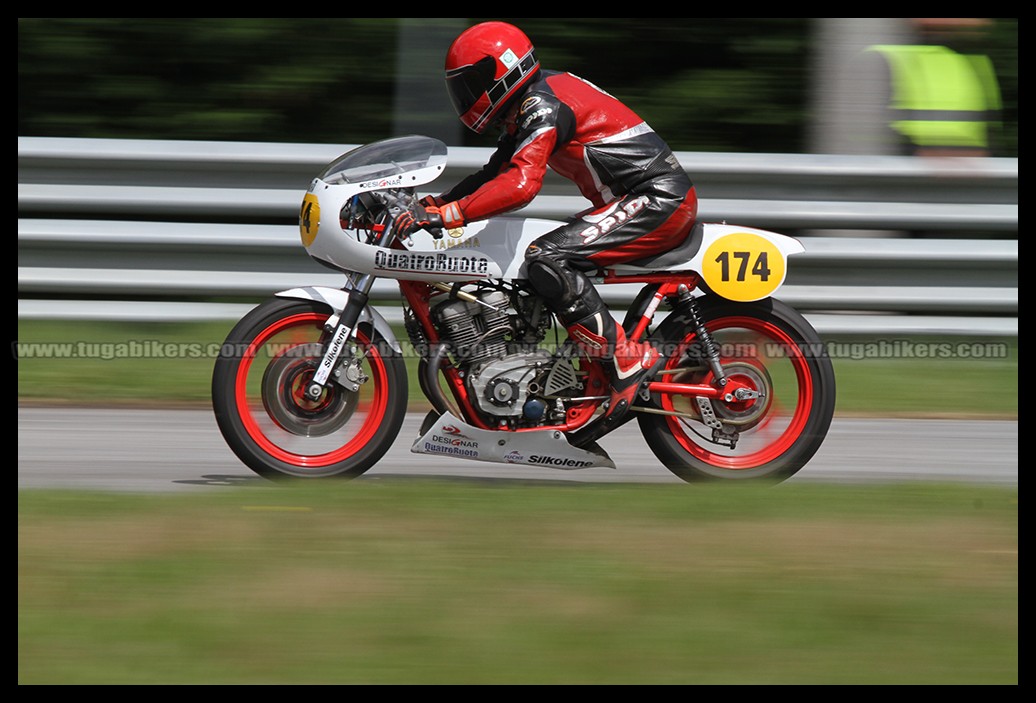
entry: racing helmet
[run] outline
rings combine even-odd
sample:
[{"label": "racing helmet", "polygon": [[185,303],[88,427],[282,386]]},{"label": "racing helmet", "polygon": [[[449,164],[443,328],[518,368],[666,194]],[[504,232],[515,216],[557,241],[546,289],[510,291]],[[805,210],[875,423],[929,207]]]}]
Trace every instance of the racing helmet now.
[{"label": "racing helmet", "polygon": [[494,21],[477,24],[462,32],[453,42],[447,53],[445,65],[446,83],[451,100],[462,122],[476,133],[481,134],[498,118],[503,116],[512,100],[534,79],[540,68],[531,41],[520,29],[507,23]]}]

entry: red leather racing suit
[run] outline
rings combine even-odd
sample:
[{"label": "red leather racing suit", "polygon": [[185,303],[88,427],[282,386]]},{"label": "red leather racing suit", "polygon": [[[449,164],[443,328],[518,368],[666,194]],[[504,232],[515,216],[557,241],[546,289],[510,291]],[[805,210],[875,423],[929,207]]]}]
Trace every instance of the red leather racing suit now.
[{"label": "red leather racing suit", "polygon": [[[614,97],[571,73],[544,71],[515,102],[504,119],[505,129],[488,164],[437,198],[446,228],[506,213],[527,205],[540,192],[548,167],[574,182],[593,206],[537,240],[526,250],[528,279],[568,326],[607,310],[583,272],[668,251],[683,242],[695,223],[698,205],[694,187],[667,144],[638,115]],[[611,338],[602,318],[597,331]]]}]

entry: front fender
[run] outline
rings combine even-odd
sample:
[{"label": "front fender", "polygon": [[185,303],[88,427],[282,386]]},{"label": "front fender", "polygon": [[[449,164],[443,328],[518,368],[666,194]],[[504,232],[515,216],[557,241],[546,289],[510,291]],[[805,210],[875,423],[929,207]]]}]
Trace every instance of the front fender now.
[{"label": "front fender", "polygon": [[[276,293],[277,297],[289,298],[313,301],[325,304],[333,310],[335,318],[328,321],[333,325],[337,323],[337,318],[343,311],[349,299],[349,292],[341,289],[319,286],[308,286],[286,290]],[[391,327],[381,314],[368,305],[361,313],[360,320],[370,322],[374,328],[390,345],[393,350],[401,354],[402,350]]]}]

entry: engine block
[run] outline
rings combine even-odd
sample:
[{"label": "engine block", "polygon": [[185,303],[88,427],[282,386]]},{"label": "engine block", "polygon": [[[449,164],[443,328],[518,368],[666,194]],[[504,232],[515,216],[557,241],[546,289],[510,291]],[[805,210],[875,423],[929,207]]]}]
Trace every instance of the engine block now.
[{"label": "engine block", "polygon": [[530,398],[529,387],[530,381],[553,363],[553,356],[545,350],[538,350],[533,352],[512,354],[478,367],[469,375],[469,383],[475,399],[482,411],[488,414],[504,417],[519,417],[523,415],[525,402]]},{"label": "engine block", "polygon": [[489,291],[478,295],[479,302],[463,300],[452,300],[437,307],[434,311],[443,333],[450,342],[459,364],[470,367],[504,356],[507,351],[506,337],[512,332],[508,311],[509,296],[500,291]]}]

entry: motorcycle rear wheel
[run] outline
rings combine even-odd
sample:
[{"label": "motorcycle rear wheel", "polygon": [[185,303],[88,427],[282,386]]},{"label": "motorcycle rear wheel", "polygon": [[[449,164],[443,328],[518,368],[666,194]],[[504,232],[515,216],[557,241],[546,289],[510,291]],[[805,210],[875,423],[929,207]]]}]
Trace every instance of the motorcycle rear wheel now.
[{"label": "motorcycle rear wheel", "polygon": [[359,324],[353,341],[356,352],[353,374],[364,379],[356,392],[335,383],[329,383],[320,399],[310,402],[303,393],[316,368],[327,334],[323,328],[331,312],[327,307],[314,302],[275,298],[262,304],[245,316],[228,335],[213,369],[212,388],[213,409],[220,432],[235,455],[254,472],[267,478],[355,478],[370,469],[390,448],[403,421],[407,403],[407,378],[404,360],[370,324]]},{"label": "motorcycle rear wheel", "polygon": [[[673,473],[687,482],[721,479],[785,480],[805,466],[822,445],[833,417],[836,396],[834,371],[824,344],[812,326],[795,310],[775,299],[751,303],[737,303],[706,295],[698,301],[705,326],[718,345],[729,389],[742,388],[755,395],[739,400],[713,400],[703,411],[723,424],[723,430],[715,435],[696,400],[681,395],[662,393],[652,395],[649,407],[667,414],[637,414],[641,430],[654,455]],[[686,351],[697,349],[697,335],[689,319],[678,310],[664,320],[652,339],[668,356],[658,380],[676,383],[710,383],[714,376],[707,364]]]}]

